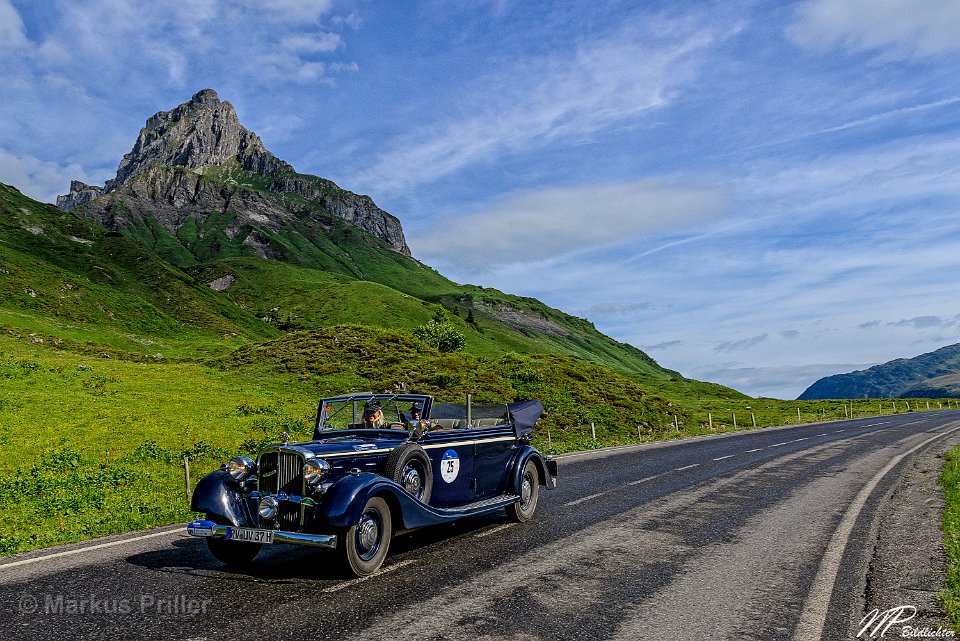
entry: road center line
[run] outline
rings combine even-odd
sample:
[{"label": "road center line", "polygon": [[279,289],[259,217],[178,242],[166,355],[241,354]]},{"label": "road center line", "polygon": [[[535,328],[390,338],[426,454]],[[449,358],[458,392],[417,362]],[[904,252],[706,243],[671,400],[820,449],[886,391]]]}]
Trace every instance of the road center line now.
[{"label": "road center line", "polygon": [[890,423],[889,421],[885,422],[881,422],[864,425],[863,427],[871,427],[875,426],[886,425]]},{"label": "road center line", "polygon": [[761,450],[763,448],[755,448],[753,449],[747,450],[746,453],[751,453],[756,452]]},{"label": "road center line", "polygon": [[46,560],[74,555],[91,551],[158,537],[165,536],[176,535],[184,533],[185,524],[181,524],[172,529],[108,542],[61,552],[54,553],[7,563],[0,564],[0,570],[34,563]]},{"label": "road center line", "polygon": [[726,455],[728,456],[716,457],[718,458],[713,458],[712,461],[719,461],[731,458],[736,455]]},{"label": "road center line", "polygon": [[660,477],[664,475],[663,473],[647,477],[634,481],[628,483],[628,485],[636,485],[653,480]]},{"label": "road center line", "polygon": [[591,495],[563,504],[563,507],[571,506],[579,504],[602,496],[607,493],[606,491]]},{"label": "road center line", "polygon": [[676,468],[672,471],[681,471],[689,469],[696,467],[700,465],[699,463],[695,463],[697,464],[693,464],[686,466],[678,468]]},{"label": "road center line", "polygon": [[791,442],[792,441],[787,441],[789,442],[783,442],[775,444],[769,446],[770,448],[782,446],[787,444]]},{"label": "road center line", "polygon": [[327,593],[333,593],[353,586],[367,580],[409,565],[417,561],[410,559],[408,560],[400,561],[389,566],[385,567],[370,575],[346,581],[323,589],[322,592]]},{"label": "road center line", "polygon": [[844,552],[847,546],[856,520],[873,491],[886,475],[906,457],[932,442],[959,430],[960,426],[931,437],[894,458],[870,479],[867,485],[862,488],[848,508],[830,540],[806,600],[793,638],[798,641],[816,641],[822,638],[832,594],[834,590]]},{"label": "road center line", "polygon": [[825,433],[822,433],[815,436],[819,437],[826,436],[829,434]]}]

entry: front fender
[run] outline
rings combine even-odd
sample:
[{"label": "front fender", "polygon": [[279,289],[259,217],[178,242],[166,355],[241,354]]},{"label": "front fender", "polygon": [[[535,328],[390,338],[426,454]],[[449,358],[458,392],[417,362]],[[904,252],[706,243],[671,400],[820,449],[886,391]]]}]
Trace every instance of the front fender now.
[{"label": "front fender", "polygon": [[241,497],[240,485],[224,470],[217,470],[203,477],[197,485],[194,491],[191,503],[191,509],[198,512],[203,512],[215,520],[222,519],[222,524],[243,527],[254,527],[255,525]]},{"label": "front fender", "polygon": [[399,507],[401,496],[407,492],[385,477],[370,473],[356,475],[348,475],[335,482],[324,494],[322,502],[322,512],[329,527],[346,529],[359,523],[365,505],[369,498],[376,494],[388,494],[388,502],[392,502],[394,507]]},{"label": "front fender", "polygon": [[390,506],[397,529],[411,529],[448,522],[469,515],[469,512],[462,512],[454,510],[440,510],[424,504],[412,496],[399,485],[387,478],[371,473],[364,473],[344,477],[333,484],[324,494],[320,518],[325,519],[325,523],[317,524],[317,528],[347,529],[359,523],[364,507],[371,496],[382,496]]}]

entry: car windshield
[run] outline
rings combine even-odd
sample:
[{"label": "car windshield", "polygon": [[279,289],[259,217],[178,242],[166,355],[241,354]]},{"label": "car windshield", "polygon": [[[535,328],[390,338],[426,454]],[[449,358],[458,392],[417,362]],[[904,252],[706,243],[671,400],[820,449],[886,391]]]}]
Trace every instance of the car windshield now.
[{"label": "car windshield", "polygon": [[422,409],[424,405],[424,397],[414,397],[403,395],[376,395],[364,394],[323,400],[320,407],[319,430],[324,431],[371,427],[370,423],[364,423],[365,408],[379,406],[381,417],[372,417],[376,419],[382,418],[383,428],[406,428],[407,423],[420,418],[419,413],[413,412],[417,405]]}]

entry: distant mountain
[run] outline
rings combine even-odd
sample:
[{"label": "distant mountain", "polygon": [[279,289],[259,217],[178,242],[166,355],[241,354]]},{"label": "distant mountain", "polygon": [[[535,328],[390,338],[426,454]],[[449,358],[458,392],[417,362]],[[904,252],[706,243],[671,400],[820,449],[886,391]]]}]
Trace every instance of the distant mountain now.
[{"label": "distant mountain", "polygon": [[960,344],[955,344],[908,359],[898,359],[863,370],[830,376],[818,380],[800,395],[798,400],[870,398],[922,398],[955,397],[960,396]]},{"label": "distant mountain", "polygon": [[69,193],[58,197],[57,206],[137,240],[177,266],[185,266],[217,258],[248,255],[318,267],[330,249],[323,240],[337,234],[344,224],[370,237],[370,241],[405,255],[410,255],[399,220],[377,207],[369,197],[352,193],[321,177],[296,173],[292,166],[268,152],[257,135],[243,127],[231,103],[221,101],[214,90],[207,88],[172,110],[158,113],[148,119],[131,151],[122,158],[115,177],[99,188],[73,180]]}]

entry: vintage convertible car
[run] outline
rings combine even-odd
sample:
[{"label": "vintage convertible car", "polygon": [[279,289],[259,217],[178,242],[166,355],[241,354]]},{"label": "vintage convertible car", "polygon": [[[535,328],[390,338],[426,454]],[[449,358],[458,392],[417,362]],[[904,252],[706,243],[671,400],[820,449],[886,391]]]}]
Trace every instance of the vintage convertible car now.
[{"label": "vintage convertible car", "polygon": [[187,525],[188,534],[205,538],[212,554],[224,564],[239,565],[251,561],[265,544],[292,543],[336,550],[346,570],[358,576],[370,575],[384,562],[394,532],[438,524],[505,509],[512,521],[528,521],[536,511],[541,486],[556,487],[557,462],[542,456],[529,442],[543,407],[539,401],[479,406],[438,404],[428,395],[359,393],[320,400],[313,439],[306,442],[285,442],[263,448],[255,461],[240,455],[199,481],[193,496],[192,509],[206,516]]}]

